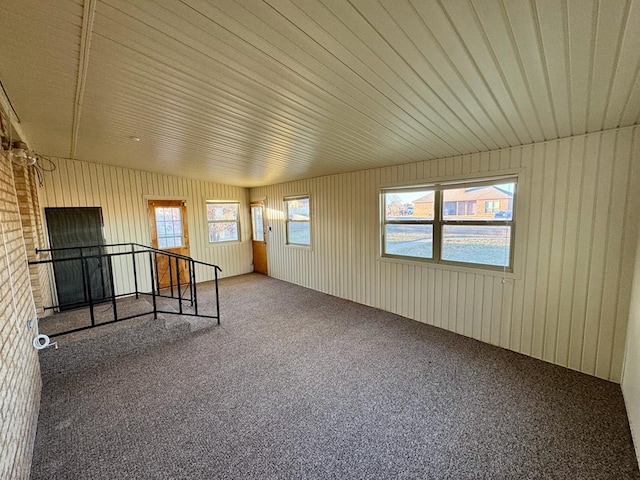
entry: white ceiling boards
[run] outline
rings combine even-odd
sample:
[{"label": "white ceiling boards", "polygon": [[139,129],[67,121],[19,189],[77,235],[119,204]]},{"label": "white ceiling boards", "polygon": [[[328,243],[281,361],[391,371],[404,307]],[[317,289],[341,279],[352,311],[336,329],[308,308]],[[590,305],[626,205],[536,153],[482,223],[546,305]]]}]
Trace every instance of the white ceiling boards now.
[{"label": "white ceiling boards", "polygon": [[640,2],[636,0],[440,0],[310,0],[184,1],[106,0],[4,0],[0,17],[0,79],[33,149],[43,154],[200,178],[241,186],[258,186],[323,175],[507,147],[636,124],[640,116]]}]

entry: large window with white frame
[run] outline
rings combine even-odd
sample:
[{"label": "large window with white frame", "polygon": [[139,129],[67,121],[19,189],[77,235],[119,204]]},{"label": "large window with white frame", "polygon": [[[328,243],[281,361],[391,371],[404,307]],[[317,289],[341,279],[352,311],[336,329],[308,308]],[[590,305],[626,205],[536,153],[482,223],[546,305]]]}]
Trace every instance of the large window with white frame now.
[{"label": "large window with white frame", "polygon": [[286,241],[288,245],[311,246],[311,227],[310,204],[310,199],[308,195],[302,195],[298,196],[284,197],[286,220]]},{"label": "large window with white frame", "polygon": [[381,193],[382,219],[382,255],[388,257],[512,271],[513,261],[515,218],[514,203],[518,177],[503,177],[484,180],[383,189]]},{"label": "large window with white frame", "polygon": [[219,243],[236,241],[240,240],[239,202],[233,201],[207,201],[206,206],[208,226],[209,243]]}]

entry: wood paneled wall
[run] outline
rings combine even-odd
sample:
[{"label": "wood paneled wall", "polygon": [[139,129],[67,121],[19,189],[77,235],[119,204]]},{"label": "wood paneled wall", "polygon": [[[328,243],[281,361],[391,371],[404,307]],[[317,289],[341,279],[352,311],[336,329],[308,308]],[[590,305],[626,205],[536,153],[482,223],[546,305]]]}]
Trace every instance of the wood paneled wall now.
[{"label": "wood paneled wall", "polygon": [[[158,198],[183,199],[187,200],[187,209],[191,256],[197,260],[219,265],[222,269],[221,277],[246,273],[252,270],[252,260],[248,206],[248,189],[118,167],[61,159],[56,161],[57,170],[44,174],[44,185],[40,193],[42,207],[70,207],[97,206],[102,208],[107,243],[137,242],[146,245],[150,245],[149,223],[147,209],[148,197]],[[208,241],[208,228],[205,204],[206,200],[215,200],[229,199],[241,201],[241,241],[225,244],[211,245]],[[133,291],[132,277],[122,261],[116,259],[114,262],[116,293]],[[212,269],[197,267],[197,281],[212,280]],[[147,277],[141,275],[143,289],[149,287],[144,281]]]},{"label": "wood paneled wall", "polygon": [[[626,344],[626,349],[621,386],[624,397],[630,428],[633,437],[637,457],[640,462],[640,255],[636,255],[628,324]],[[640,224],[640,216],[636,219]],[[637,247],[640,248],[640,240]]]},{"label": "wood paneled wall", "polygon": [[[268,221],[272,229],[268,238],[269,271],[274,277],[379,308],[557,364],[616,382],[620,381],[637,236],[640,183],[640,128],[632,127],[484,153],[324,177],[252,189],[251,199],[266,198]],[[517,202],[515,269],[513,274],[380,259],[379,191],[382,186],[504,172],[519,171],[520,178]],[[282,197],[302,193],[310,194],[312,214],[312,249],[286,246]]]}]

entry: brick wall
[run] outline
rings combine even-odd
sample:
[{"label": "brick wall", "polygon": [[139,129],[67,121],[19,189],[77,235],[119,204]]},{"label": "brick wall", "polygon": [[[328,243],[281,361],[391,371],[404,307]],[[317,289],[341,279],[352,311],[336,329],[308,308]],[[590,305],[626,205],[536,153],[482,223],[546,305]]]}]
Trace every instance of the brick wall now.
[{"label": "brick wall", "polygon": [[0,479],[28,479],[37,423],[41,388],[41,379],[37,352],[31,344],[36,331],[27,329],[27,320],[34,318],[29,271],[18,203],[11,164],[5,156],[0,153],[0,377]]},{"label": "brick wall", "polygon": [[[44,232],[42,220],[42,215],[38,200],[37,179],[34,169],[13,165],[13,170],[16,190],[27,257],[29,261],[38,260],[47,258],[46,254],[40,255],[35,253],[37,248],[47,248],[44,238]],[[29,270],[32,290],[39,317],[50,315],[51,310],[44,310],[44,306],[52,306],[52,293],[48,265],[30,265]]]}]

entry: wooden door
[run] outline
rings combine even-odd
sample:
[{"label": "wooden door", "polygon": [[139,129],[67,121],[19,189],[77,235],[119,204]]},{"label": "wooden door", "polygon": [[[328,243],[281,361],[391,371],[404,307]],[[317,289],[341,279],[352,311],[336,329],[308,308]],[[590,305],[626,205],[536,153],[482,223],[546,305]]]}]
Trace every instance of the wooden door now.
[{"label": "wooden door", "polygon": [[[151,239],[152,247],[168,252],[186,256],[190,255],[187,221],[187,214],[185,202],[180,200],[149,200],[148,205]],[[155,257],[156,276],[160,288],[166,288],[189,282],[188,262],[158,253]]]},{"label": "wooden door", "polygon": [[264,202],[251,202],[250,205],[251,216],[252,234],[253,262],[253,271],[267,275],[268,274],[267,261],[266,232],[266,224],[265,207]]}]

